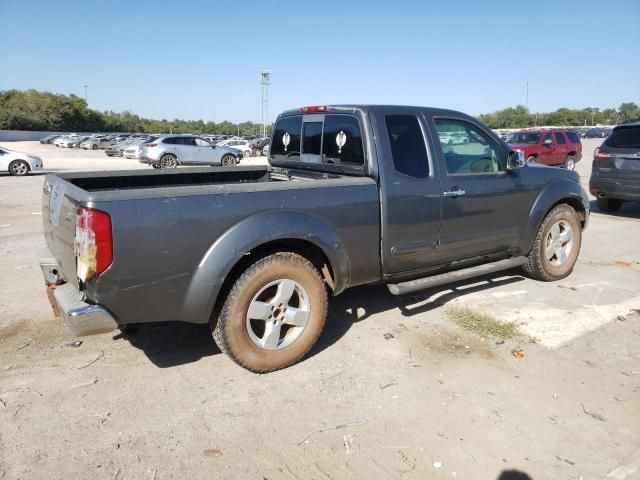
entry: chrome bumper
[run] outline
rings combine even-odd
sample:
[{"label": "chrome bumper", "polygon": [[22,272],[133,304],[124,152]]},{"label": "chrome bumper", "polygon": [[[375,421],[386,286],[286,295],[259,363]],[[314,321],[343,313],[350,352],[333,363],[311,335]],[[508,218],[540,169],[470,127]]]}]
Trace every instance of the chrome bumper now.
[{"label": "chrome bumper", "polygon": [[47,249],[43,249],[39,256],[39,262],[47,288],[47,295],[56,317],[63,317],[66,325],[74,336],[82,336],[105,333],[115,330],[119,325],[114,318],[104,307],[87,303],[83,294],[71,283],[62,283],[66,280],[62,276],[60,268],[55,260]]},{"label": "chrome bumper", "polygon": [[72,284],[68,283],[60,286],[55,287],[53,295],[59,311],[70,331],[76,336],[84,336],[105,333],[115,330],[118,326],[116,321],[107,310],[98,305],[92,305],[85,302],[83,294]]}]

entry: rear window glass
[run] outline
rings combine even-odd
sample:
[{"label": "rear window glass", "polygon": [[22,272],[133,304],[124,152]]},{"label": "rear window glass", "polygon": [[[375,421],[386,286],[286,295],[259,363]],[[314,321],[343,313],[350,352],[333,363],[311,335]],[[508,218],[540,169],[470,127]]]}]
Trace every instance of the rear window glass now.
[{"label": "rear window glass", "polygon": [[300,147],[302,120],[302,116],[294,116],[281,119],[276,126],[273,137],[273,144],[270,151],[271,158],[279,160],[299,160],[300,156]]},{"label": "rear window glass", "polygon": [[323,139],[323,161],[331,163],[350,164],[360,166],[364,164],[364,158],[362,137],[359,124],[356,117],[345,115],[325,115]]},{"label": "rear window glass", "polygon": [[581,143],[580,140],[579,136],[574,132],[572,131],[567,131],[566,134],[570,142],[576,144]]},{"label": "rear window glass", "polygon": [[364,165],[364,152],[361,129],[357,118],[351,115],[333,114],[318,115],[318,121],[312,120],[303,122],[301,116],[285,117],[277,123],[273,137],[273,144],[270,150],[270,157],[274,160],[300,160],[301,154],[314,155],[318,157],[303,157],[303,161],[312,162],[319,162],[321,157],[323,164],[336,164],[360,167]]},{"label": "rear window glass", "polygon": [[303,125],[303,140],[302,153],[307,154],[320,155],[321,153],[323,122],[305,122]]},{"label": "rear window glass", "polygon": [[617,129],[609,136],[605,142],[605,145],[615,148],[640,148],[640,126],[638,127],[630,127]]},{"label": "rear window glass", "polygon": [[385,121],[392,153],[393,162],[395,170],[406,175],[419,178],[427,177],[429,173],[428,158],[424,138],[417,119],[414,115],[386,115]]}]

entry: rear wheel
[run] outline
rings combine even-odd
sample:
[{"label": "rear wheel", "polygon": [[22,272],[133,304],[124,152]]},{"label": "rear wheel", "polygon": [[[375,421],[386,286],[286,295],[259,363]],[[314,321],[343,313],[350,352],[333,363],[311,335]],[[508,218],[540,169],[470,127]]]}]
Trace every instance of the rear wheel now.
[{"label": "rear wheel", "polygon": [[27,174],[30,170],[29,166],[27,162],[22,160],[16,160],[11,162],[9,166],[9,173],[13,176],[23,176]]},{"label": "rear wheel", "polygon": [[621,207],[623,202],[622,200],[614,199],[604,197],[606,198],[597,198],[596,201],[598,207],[600,211],[605,212],[614,212],[618,211]]},{"label": "rear wheel", "polygon": [[92,144],[92,150],[96,150],[98,149],[98,145],[96,144]]},{"label": "rear wheel", "polygon": [[253,372],[264,373],[287,367],[299,361],[312,347],[320,335],[326,320],[328,300],[326,288],[318,270],[306,259],[294,253],[280,252],[263,258],[252,265],[236,281],[224,302],[213,331],[213,337],[217,345],[239,365]]},{"label": "rear wheel", "polygon": [[538,230],[533,247],[528,257],[528,262],[522,266],[524,270],[531,278],[543,281],[552,281],[562,279],[571,273],[576,262],[581,245],[581,226],[576,211],[570,206],[566,204],[560,204],[551,210],[544,219]]},{"label": "rear wheel", "polygon": [[570,170],[574,170],[575,168],[575,158],[573,155],[569,155],[571,156],[568,156],[563,166],[567,169]]},{"label": "rear wheel", "polygon": [[222,158],[221,162],[223,166],[235,166],[237,163],[236,157],[234,155],[230,154],[225,154]]},{"label": "rear wheel", "polygon": [[175,155],[171,154],[166,154],[161,157],[160,162],[160,167],[164,169],[165,168],[176,168],[178,165],[177,158]]},{"label": "rear wheel", "polygon": [[538,158],[532,155],[528,157],[527,156],[526,162],[529,163],[536,163]]}]

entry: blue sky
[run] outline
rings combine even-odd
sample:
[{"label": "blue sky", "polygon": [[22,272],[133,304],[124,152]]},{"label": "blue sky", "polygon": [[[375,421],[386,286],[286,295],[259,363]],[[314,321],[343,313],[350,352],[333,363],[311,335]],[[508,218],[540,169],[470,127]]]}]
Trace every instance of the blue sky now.
[{"label": "blue sky", "polygon": [[448,107],[475,115],[525,102],[526,84],[529,80],[529,106],[532,111],[547,111],[562,107],[616,107],[625,100],[640,103],[640,0],[523,2],[337,1],[308,2],[226,1],[125,2],[0,0],[0,90],[33,88],[61,93],[84,95],[83,85],[87,84],[90,107],[102,110],[128,110],[146,117],[244,121],[260,119],[259,69],[266,67],[273,71],[269,109],[272,120],[281,110],[305,105],[348,103],[390,103]]}]

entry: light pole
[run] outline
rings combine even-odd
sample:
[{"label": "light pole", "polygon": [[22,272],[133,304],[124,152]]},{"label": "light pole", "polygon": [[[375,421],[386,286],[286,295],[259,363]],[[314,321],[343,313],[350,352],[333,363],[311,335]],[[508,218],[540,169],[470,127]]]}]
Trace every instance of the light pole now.
[{"label": "light pole", "polygon": [[88,85],[85,84],[84,86],[85,100],[88,106],[88,93],[87,95],[88,89]]},{"label": "light pole", "polygon": [[526,84],[526,95],[525,108],[528,114],[528,107],[529,89],[529,82],[527,79]]},{"label": "light pole", "polygon": [[261,77],[262,95],[262,116],[261,120],[262,124],[262,137],[265,138],[267,133],[268,107],[268,86],[271,82],[270,81],[272,71],[264,69],[260,73]]}]

